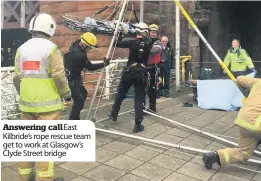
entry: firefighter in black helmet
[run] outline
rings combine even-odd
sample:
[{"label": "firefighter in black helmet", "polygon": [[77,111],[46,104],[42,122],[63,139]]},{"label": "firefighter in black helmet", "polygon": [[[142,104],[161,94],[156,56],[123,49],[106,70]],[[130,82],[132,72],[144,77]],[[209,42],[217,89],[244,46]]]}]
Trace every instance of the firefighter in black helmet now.
[{"label": "firefighter in black helmet", "polygon": [[135,125],[133,131],[136,133],[144,130],[144,126],[141,124],[143,120],[143,103],[145,98],[146,88],[148,84],[148,73],[146,68],[149,55],[152,46],[152,42],[148,35],[148,26],[144,23],[139,23],[136,27],[136,31],[137,35],[135,39],[129,40],[122,40],[122,35],[120,34],[118,41],[116,46],[120,48],[129,48],[129,56],[126,69],[123,72],[118,88],[114,103],[112,107],[112,110],[108,112],[108,116],[114,121],[117,121],[118,113],[119,113],[121,104],[124,99],[126,94],[131,86],[134,85],[135,91],[135,99],[134,103],[135,113]]}]

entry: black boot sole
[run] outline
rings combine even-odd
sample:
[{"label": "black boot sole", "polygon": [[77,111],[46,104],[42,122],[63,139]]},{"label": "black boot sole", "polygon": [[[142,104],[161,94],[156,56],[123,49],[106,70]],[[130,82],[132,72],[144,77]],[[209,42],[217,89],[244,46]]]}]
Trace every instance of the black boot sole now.
[{"label": "black boot sole", "polygon": [[107,112],[108,117],[113,121],[117,121],[117,118],[113,117],[111,114],[111,112]]},{"label": "black boot sole", "polygon": [[144,126],[142,125],[138,127],[135,126],[133,130],[134,133],[138,133],[144,131]]}]

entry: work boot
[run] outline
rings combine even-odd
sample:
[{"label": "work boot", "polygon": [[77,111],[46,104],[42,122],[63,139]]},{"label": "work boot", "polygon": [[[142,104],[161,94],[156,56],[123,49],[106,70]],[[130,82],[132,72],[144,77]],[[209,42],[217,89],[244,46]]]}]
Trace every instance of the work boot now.
[{"label": "work boot", "polygon": [[60,177],[58,177],[53,180],[55,181],[64,181],[64,179]]},{"label": "work boot", "polygon": [[117,121],[117,117],[112,116],[112,114],[110,110],[109,112],[107,112],[108,117],[113,121]]},{"label": "work boot", "polygon": [[169,90],[167,88],[164,92],[164,97],[168,98],[169,96]]},{"label": "work boot", "polygon": [[140,124],[135,124],[133,131],[135,133],[142,132],[144,130],[144,126]]},{"label": "work boot", "polygon": [[203,155],[203,159],[202,159],[206,168],[209,169],[211,169],[213,164],[216,163],[218,163],[220,166],[220,162],[219,157],[217,152],[207,152],[209,153],[204,153]]},{"label": "work boot", "polygon": [[261,140],[260,139],[257,145],[256,148],[257,151],[261,151]]}]

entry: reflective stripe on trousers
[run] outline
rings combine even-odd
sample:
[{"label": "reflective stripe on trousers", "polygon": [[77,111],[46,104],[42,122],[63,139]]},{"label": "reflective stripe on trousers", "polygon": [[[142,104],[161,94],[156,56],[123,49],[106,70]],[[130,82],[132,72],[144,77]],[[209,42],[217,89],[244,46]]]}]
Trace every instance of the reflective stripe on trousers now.
[{"label": "reflective stripe on trousers", "polygon": [[[36,170],[36,181],[53,181],[54,179],[54,162],[36,162],[34,167],[34,162],[20,162],[17,164],[18,170],[19,175],[20,173],[21,179],[23,181],[27,181],[31,180],[33,175],[32,176],[33,170],[35,167]],[[26,167],[31,166],[31,168],[23,168],[23,166]],[[49,163],[48,164],[48,165],[45,164]]]}]

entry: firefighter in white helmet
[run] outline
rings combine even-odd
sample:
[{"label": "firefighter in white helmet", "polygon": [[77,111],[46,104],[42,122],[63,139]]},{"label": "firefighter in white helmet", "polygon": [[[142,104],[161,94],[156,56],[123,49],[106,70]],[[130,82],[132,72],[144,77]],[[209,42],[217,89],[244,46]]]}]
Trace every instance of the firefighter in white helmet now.
[{"label": "firefighter in white helmet", "polygon": [[[39,13],[30,20],[29,31],[33,36],[33,37],[18,48],[15,58],[15,69],[14,84],[20,96],[19,104],[19,108],[21,111],[21,119],[26,120],[56,120],[60,119],[60,111],[64,109],[64,104],[63,99],[67,101],[71,101],[71,92],[66,79],[65,74],[62,54],[57,45],[50,41],[50,39],[55,33],[57,25],[53,17],[45,13]],[[54,162],[18,162],[17,166],[21,181],[29,181],[34,180],[33,175],[36,177],[36,181],[63,181],[63,178],[54,178]],[[35,174],[33,172],[35,168]]]},{"label": "firefighter in white helmet", "polygon": [[136,38],[131,40],[122,40],[121,34],[117,43],[117,47],[122,48],[129,48],[129,56],[126,69],[124,70],[119,84],[118,89],[112,109],[108,114],[108,115],[113,121],[117,121],[117,117],[120,109],[121,104],[125,97],[130,87],[134,84],[135,92],[135,99],[134,103],[135,115],[135,125],[133,131],[134,133],[140,132],[144,130],[144,126],[141,124],[143,120],[143,104],[145,97],[146,88],[148,84],[148,80],[147,63],[150,51],[152,46],[152,42],[148,35],[148,28],[147,24],[143,23],[139,23],[136,27]]}]

